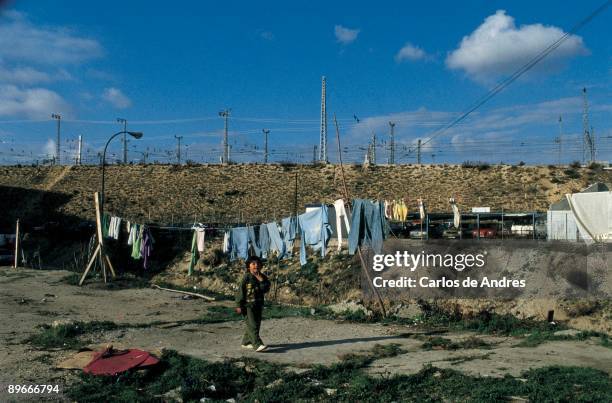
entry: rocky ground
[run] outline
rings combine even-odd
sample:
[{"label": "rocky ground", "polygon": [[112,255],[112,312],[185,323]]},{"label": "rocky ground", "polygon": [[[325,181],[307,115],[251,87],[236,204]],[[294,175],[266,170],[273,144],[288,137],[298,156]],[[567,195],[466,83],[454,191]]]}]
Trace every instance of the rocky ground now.
[{"label": "rocky ground", "polygon": [[118,347],[140,348],[151,351],[170,350],[216,363],[229,358],[251,357],[276,363],[286,364],[296,372],[315,364],[329,365],[340,362],[347,354],[371,351],[375,345],[397,344],[401,349],[395,355],[375,358],[365,369],[368,374],[383,377],[395,374],[415,374],[429,364],[439,368],[451,368],[465,374],[486,377],[518,376],[525,370],[555,365],[595,368],[612,375],[612,349],[598,337],[573,337],[578,331],[564,330],[554,339],[525,344],[530,335],[504,336],[423,326],[417,319],[413,322],[356,323],[345,320],[321,319],[313,309],[312,316],[277,316],[262,323],[262,337],[271,348],[265,353],[256,353],[240,349],[243,324],[235,319],[207,321],[200,319],[233,305],[228,299],[208,302],[202,299],[186,299],[179,294],[148,288],[105,287],[93,282],[83,288],[68,284],[65,279],[71,273],[63,271],[41,271],[1,267],[0,272],[0,315],[3,319],[0,326],[0,384],[57,384],[64,389],[79,381],[78,371],[57,369],[57,364],[75,354],[76,350],[64,347],[44,348],[29,342],[29,338],[41,332],[40,326],[56,323],[108,321],[121,325],[107,330],[98,330],[79,337],[82,342],[98,348],[100,344],[111,343]]}]

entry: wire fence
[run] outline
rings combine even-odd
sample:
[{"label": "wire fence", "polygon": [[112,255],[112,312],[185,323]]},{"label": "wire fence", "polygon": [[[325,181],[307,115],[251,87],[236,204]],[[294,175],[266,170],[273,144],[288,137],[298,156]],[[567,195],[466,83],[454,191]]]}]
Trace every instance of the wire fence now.
[{"label": "wire fence", "polygon": [[[459,142],[441,142],[431,143],[421,149],[413,142],[408,143],[396,142],[394,148],[395,164],[421,163],[432,164],[457,163],[476,160],[491,163],[518,163],[522,161],[531,164],[568,164],[575,161],[587,162],[592,160],[590,150],[585,149],[581,136],[575,135],[564,139],[562,143],[557,140],[538,139],[519,141],[508,139],[486,140],[475,140]],[[102,152],[99,148],[84,147],[79,155],[77,142],[71,139],[65,141],[61,148],[61,158],[56,160],[55,151],[35,151],[45,147],[34,147],[18,143],[4,144],[0,147],[0,165],[71,165],[75,164],[94,165],[102,164]],[[220,164],[223,151],[223,146],[194,142],[181,145],[180,155],[177,147],[146,146],[141,148],[131,143],[127,149],[127,163],[136,164]],[[271,163],[296,163],[305,164],[318,162],[318,146],[301,144],[272,146],[266,151],[262,145],[234,143],[229,145],[230,162],[239,163],[262,163],[266,160]],[[342,160],[349,163],[363,163],[366,159],[372,164],[388,164],[391,153],[390,141],[386,139],[375,143],[363,144],[349,144],[342,147]],[[602,136],[598,139],[594,161],[608,161],[612,159],[612,136]],[[120,144],[112,147],[106,154],[106,164],[123,164],[123,149]],[[329,155],[328,162],[337,162],[337,152],[333,144],[328,144]]]}]

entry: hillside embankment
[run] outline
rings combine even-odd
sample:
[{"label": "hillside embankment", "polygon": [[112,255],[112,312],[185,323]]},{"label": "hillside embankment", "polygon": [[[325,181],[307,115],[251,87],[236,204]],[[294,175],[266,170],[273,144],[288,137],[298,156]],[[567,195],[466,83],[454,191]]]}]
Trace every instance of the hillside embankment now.
[{"label": "hillside embankment", "polygon": [[[137,222],[156,222],[161,224],[204,222],[232,223],[245,222],[255,223],[284,217],[310,203],[330,203],[344,195],[341,170],[339,165],[239,164],[226,166],[216,165],[178,166],[160,165],[107,166],[106,171],[106,211]],[[612,171],[597,166],[591,167],[520,166],[475,164],[471,166],[447,165],[404,165],[363,167],[359,165],[344,166],[347,190],[350,198],[395,199],[406,198],[410,212],[417,212],[417,198],[423,198],[429,212],[450,212],[449,198],[454,195],[461,211],[468,211],[474,206],[487,206],[496,211],[544,211],[566,193],[577,191],[596,181],[612,184]],[[16,218],[34,225],[54,217],[59,219],[94,220],[93,193],[101,188],[101,169],[96,166],[20,166],[0,166],[0,207],[3,212],[0,225],[12,225]]]}]

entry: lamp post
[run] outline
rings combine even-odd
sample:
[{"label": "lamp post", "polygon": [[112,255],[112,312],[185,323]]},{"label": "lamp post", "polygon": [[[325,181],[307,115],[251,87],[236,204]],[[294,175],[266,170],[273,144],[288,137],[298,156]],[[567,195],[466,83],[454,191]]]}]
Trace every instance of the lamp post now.
[{"label": "lamp post", "polygon": [[136,139],[140,139],[144,134],[140,132],[127,131],[123,130],[116,133],[110,137],[105,146],[104,149],[101,162],[102,166],[102,178],[101,189],[100,212],[100,216],[103,216],[104,208],[104,204],[105,174],[105,159],[107,148],[110,142],[116,137],[122,134],[128,134]]},{"label": "lamp post", "polygon": [[60,165],[61,161],[60,152],[61,152],[60,139],[60,134],[61,120],[62,118],[60,114],[52,113],[51,118],[57,121],[57,137],[56,150],[56,154],[55,165]]},{"label": "lamp post", "polygon": [[119,124],[123,124],[123,163],[127,165],[127,140],[126,136],[127,130],[127,120],[123,118],[118,118],[116,119]]}]

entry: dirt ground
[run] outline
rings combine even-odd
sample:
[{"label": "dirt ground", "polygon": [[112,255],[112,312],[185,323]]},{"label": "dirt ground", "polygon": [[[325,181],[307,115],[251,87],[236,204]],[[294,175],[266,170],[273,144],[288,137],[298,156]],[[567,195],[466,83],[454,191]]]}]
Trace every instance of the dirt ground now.
[{"label": "dirt ground", "polygon": [[222,360],[227,357],[253,356],[257,358],[287,364],[298,370],[308,364],[328,364],[337,362],[342,354],[369,350],[376,344],[398,343],[406,352],[395,357],[378,359],[367,370],[374,374],[413,374],[429,363],[442,368],[450,368],[474,375],[498,377],[508,374],[517,376],[526,369],[554,365],[592,367],[612,374],[612,350],[601,345],[595,340],[546,342],[536,347],[516,347],[521,339],[510,337],[497,337],[465,332],[436,334],[457,341],[475,335],[492,345],[491,349],[427,350],[422,349],[423,341],[413,337],[415,333],[426,333],[427,329],[409,326],[349,323],[299,317],[265,320],[262,325],[262,338],[271,347],[267,353],[256,353],[239,348],[244,324],[236,321],[211,324],[182,323],[203,316],[209,306],[231,306],[230,301],[206,302],[200,299],[184,299],[178,294],[147,288],[110,290],[92,285],[84,287],[68,285],[62,279],[70,273],[62,271],[41,271],[0,267],[0,384],[30,384],[53,383],[63,387],[77,378],[75,371],[55,369],[56,364],[75,353],[68,350],[39,350],[26,343],[28,337],[39,332],[38,325],[49,324],[56,320],[97,321],[137,324],[155,324],[147,327],[119,329],[96,334],[95,344],[110,343],[120,347],[136,347],[151,351],[165,348],[208,360]]}]

